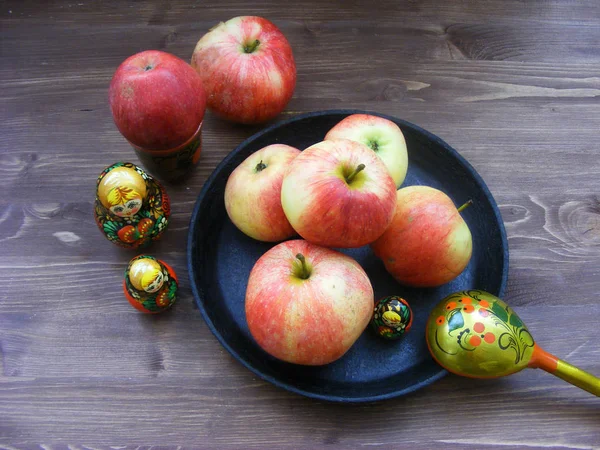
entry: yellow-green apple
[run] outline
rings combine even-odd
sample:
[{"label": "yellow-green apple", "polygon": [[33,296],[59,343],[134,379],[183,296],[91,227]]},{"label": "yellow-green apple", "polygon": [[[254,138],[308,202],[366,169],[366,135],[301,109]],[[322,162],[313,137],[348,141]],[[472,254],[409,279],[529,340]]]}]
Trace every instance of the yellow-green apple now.
[{"label": "yellow-green apple", "polygon": [[270,249],[257,260],[249,276],[245,299],[245,310],[249,331],[259,345],[268,353],[277,358],[288,362],[305,365],[324,365],[339,359],[355,342],[368,325],[372,315],[374,304],[374,292],[368,276],[355,259],[336,251],[298,239],[283,242]]},{"label": "yellow-green apple", "polygon": [[301,152],[296,148],[282,144],[273,144],[256,151],[245,159],[230,175],[226,185],[224,198],[226,210],[232,222],[245,234],[260,241],[277,242],[291,237],[296,234],[286,217],[281,206],[281,187],[284,174],[292,160]]},{"label": "yellow-green apple", "polygon": [[354,114],[346,117],[332,128],[325,136],[325,140],[343,138],[361,142],[373,150],[385,164],[397,187],[402,184],[406,176],[408,165],[408,159],[407,148],[404,136],[400,128],[393,122],[382,117],[365,114]]},{"label": "yellow-green apple", "polygon": [[396,187],[384,164],[378,156],[363,144],[345,139],[333,139],[320,142],[306,149],[292,161],[284,177],[281,193],[281,201],[285,214],[292,226],[304,239],[323,246],[345,248],[358,247],[368,244],[381,236],[393,218],[396,201],[395,197]]},{"label": "yellow-green apple", "polygon": [[296,82],[296,66],[290,45],[283,33],[272,23],[264,18],[252,16],[244,16],[231,19],[214,27],[199,40],[193,52],[191,64],[201,76],[208,94],[208,108],[221,118],[240,123],[261,123],[274,118],[283,110],[292,97]]},{"label": "yellow-green apple", "polygon": [[116,69],[109,88],[109,102],[115,124],[123,136],[131,143],[147,150],[164,150],[171,149],[183,144],[193,136],[201,125],[206,110],[206,95],[201,78],[189,64],[176,56],[165,52],[151,50],[138,53],[128,58]]},{"label": "yellow-green apple", "polygon": [[472,252],[472,234],[459,212],[471,202],[469,202],[457,209],[452,200],[442,191],[426,186],[410,186],[398,190],[396,210],[392,222],[380,238],[371,244],[374,253],[383,261],[387,271],[403,284],[418,287],[435,287],[446,283],[457,277],[468,265]]}]

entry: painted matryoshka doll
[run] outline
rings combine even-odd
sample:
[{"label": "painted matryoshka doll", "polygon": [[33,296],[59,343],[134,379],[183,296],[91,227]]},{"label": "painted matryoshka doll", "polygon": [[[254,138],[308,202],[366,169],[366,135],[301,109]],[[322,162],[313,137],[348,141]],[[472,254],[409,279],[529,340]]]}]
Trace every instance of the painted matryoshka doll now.
[{"label": "painted matryoshka doll", "polygon": [[178,283],[175,273],[171,267],[162,261],[147,255],[139,255],[130,261],[126,270],[123,288],[125,296],[131,305],[138,310],[147,313],[158,313],[167,309],[175,302],[177,297]]},{"label": "painted matryoshka doll", "polygon": [[94,216],[98,226],[108,240],[119,246],[126,248],[139,248],[147,246],[154,240],[158,239],[167,227],[170,214],[170,203],[168,195],[162,185],[139,167],[131,163],[118,162],[106,168],[100,175],[97,182]]},{"label": "painted matryoshka doll", "polygon": [[413,318],[412,311],[407,301],[401,297],[395,296],[389,296],[380,299],[375,306],[373,317],[371,321],[371,325],[375,332],[381,337],[385,339],[392,340],[398,339],[411,329]]}]

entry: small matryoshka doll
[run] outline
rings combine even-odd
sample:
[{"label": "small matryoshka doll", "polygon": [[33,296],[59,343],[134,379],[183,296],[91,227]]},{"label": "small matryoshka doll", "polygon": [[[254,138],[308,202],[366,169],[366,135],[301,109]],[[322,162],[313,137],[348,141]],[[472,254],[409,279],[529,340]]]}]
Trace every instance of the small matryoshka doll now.
[{"label": "small matryoshka doll", "polygon": [[147,255],[139,255],[130,261],[125,272],[125,277],[123,287],[125,296],[131,305],[140,311],[147,313],[156,313],[161,312],[167,309],[175,302],[177,297],[178,283],[175,273],[171,267],[162,261]]},{"label": "small matryoshka doll", "polygon": [[381,338],[392,340],[399,339],[404,334],[410,330],[413,318],[412,311],[407,301],[401,297],[395,296],[389,296],[383,298],[378,301],[374,308],[374,314],[371,323],[373,329]]},{"label": "small matryoshka doll", "polygon": [[119,162],[108,167],[100,174],[97,183],[94,216],[97,224],[100,229],[109,240],[119,246],[126,248],[138,248],[147,246],[154,240],[158,239],[167,227],[170,214],[170,204],[168,196],[161,184],[155,180],[139,167],[130,163]]}]

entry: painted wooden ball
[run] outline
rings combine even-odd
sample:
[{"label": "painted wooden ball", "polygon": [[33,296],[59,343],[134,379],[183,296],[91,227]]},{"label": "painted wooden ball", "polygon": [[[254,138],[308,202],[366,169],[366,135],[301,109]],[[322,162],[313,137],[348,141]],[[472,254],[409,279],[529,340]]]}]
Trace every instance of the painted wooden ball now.
[{"label": "painted wooden ball", "polygon": [[131,305],[138,310],[147,313],[158,313],[167,309],[173,305],[177,299],[178,283],[175,273],[171,267],[162,261],[147,255],[139,255],[132,259],[129,263],[125,272],[125,277],[123,285],[124,294]]},{"label": "painted wooden ball", "polygon": [[146,247],[153,241],[159,238],[168,226],[170,212],[170,200],[163,186],[155,180],[141,168],[131,163],[118,162],[104,169],[97,181],[94,215],[97,225],[108,240],[121,247],[134,249]]},{"label": "painted wooden ball", "polygon": [[385,339],[392,340],[401,338],[404,334],[410,330],[413,319],[412,311],[407,301],[399,296],[388,296],[380,299],[375,306],[373,317],[371,321],[371,325],[377,335]]}]

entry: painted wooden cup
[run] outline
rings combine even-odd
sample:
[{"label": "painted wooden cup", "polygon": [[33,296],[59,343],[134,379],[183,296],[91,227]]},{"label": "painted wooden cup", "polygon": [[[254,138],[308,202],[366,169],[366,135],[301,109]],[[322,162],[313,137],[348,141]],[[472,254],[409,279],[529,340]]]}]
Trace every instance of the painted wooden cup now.
[{"label": "painted wooden cup", "polygon": [[135,151],[143,166],[162,180],[172,183],[183,181],[197,164],[200,157],[202,146],[202,128],[203,122],[201,122],[197,130],[191,138],[180,146],[171,149],[163,150],[155,150],[145,149],[134,144],[128,141]]}]

